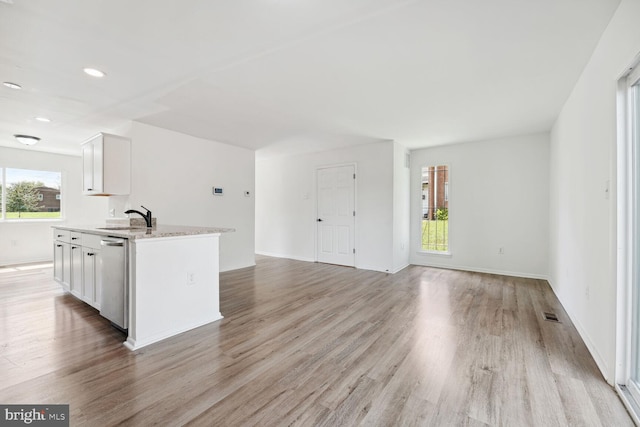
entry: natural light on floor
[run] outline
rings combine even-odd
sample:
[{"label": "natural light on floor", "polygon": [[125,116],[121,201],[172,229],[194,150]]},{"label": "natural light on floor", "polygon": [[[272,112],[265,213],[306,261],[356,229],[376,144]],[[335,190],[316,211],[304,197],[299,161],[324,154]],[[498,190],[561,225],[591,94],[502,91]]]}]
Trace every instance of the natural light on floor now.
[{"label": "natural light on floor", "polygon": [[53,268],[53,262],[48,262],[46,263],[30,264],[24,265],[8,266],[4,267],[0,267],[0,274],[11,272],[25,271],[38,269],[45,268]]}]

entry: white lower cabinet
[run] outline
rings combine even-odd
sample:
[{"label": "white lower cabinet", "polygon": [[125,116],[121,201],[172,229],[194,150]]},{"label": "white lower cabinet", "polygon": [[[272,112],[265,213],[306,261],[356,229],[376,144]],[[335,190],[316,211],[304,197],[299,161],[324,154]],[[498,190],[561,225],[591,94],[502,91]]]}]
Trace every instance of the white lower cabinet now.
[{"label": "white lower cabinet", "polygon": [[82,251],[83,273],[83,288],[82,299],[89,304],[98,309],[100,308],[100,290],[98,286],[100,282],[98,269],[99,267],[99,251],[92,248],[83,247]]},{"label": "white lower cabinet", "polygon": [[78,245],[72,244],[71,247],[70,258],[71,266],[70,291],[74,296],[81,298],[82,292],[82,284],[83,280],[82,275],[82,247]]},{"label": "white lower cabinet", "polygon": [[71,255],[70,232],[65,230],[60,230],[54,229],[54,279],[60,283],[65,291],[70,291],[71,275]]},{"label": "white lower cabinet", "polygon": [[54,229],[54,279],[62,285],[64,290],[69,292],[95,308],[100,309],[101,288],[100,271],[100,236],[84,233],[70,232],[66,230]]},{"label": "white lower cabinet", "polygon": [[58,241],[54,241],[54,278],[57,282],[61,283],[64,288],[64,267],[63,269],[64,261],[64,247],[65,243]]},{"label": "white lower cabinet", "polygon": [[82,252],[83,288],[82,299],[89,304],[100,310],[101,294],[101,274],[100,270],[101,266],[100,259],[101,254],[100,247],[101,236],[87,233],[82,233],[82,241],[83,247]]}]

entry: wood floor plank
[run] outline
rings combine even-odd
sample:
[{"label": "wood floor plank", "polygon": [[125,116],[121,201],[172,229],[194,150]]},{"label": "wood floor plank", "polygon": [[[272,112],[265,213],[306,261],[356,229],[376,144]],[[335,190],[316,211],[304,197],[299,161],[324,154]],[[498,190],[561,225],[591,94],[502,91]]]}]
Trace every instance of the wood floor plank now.
[{"label": "wood floor plank", "polygon": [[568,425],[574,425],[599,427],[603,426],[599,418],[595,408],[587,392],[583,382],[574,378],[560,375],[555,375],[556,383],[567,417]]},{"label": "wood floor plank", "polygon": [[[500,385],[501,419],[503,425],[534,426],[527,377],[525,354],[528,350],[527,342],[521,338],[519,331],[520,323],[516,306],[510,304],[511,309],[503,310],[503,343],[500,363],[502,367]],[[515,303],[515,290],[508,293],[514,296],[513,300]]]},{"label": "wood floor plank", "polygon": [[[124,337],[93,309],[64,293],[52,279],[52,267],[0,268],[0,403],[69,403],[72,426],[114,425],[335,426],[507,426],[602,425],[629,426],[633,424],[614,391],[602,378],[592,358],[546,281],[411,266],[394,275],[350,268],[258,256],[256,266],[220,274],[222,320],[130,353],[122,344]],[[557,312],[563,323],[553,324],[542,320],[541,312],[548,309]]]}]

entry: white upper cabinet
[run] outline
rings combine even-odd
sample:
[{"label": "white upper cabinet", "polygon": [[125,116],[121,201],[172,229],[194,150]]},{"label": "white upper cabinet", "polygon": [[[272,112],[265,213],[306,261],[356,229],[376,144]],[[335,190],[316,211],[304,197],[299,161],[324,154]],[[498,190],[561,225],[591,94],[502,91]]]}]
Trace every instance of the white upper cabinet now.
[{"label": "white upper cabinet", "polygon": [[82,144],[83,170],[83,195],[126,195],[130,193],[131,170],[131,146],[129,138],[103,133],[99,133]]}]

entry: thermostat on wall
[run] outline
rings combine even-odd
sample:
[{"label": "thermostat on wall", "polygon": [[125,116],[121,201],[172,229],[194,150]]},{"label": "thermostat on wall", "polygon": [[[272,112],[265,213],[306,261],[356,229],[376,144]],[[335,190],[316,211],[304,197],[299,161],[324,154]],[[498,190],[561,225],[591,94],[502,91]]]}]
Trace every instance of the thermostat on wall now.
[{"label": "thermostat on wall", "polygon": [[213,187],[212,190],[212,194],[216,196],[223,196],[223,188],[217,187]]}]

